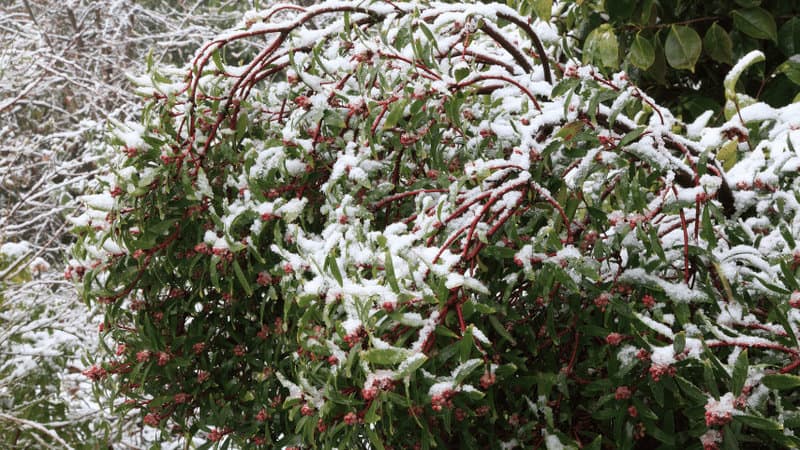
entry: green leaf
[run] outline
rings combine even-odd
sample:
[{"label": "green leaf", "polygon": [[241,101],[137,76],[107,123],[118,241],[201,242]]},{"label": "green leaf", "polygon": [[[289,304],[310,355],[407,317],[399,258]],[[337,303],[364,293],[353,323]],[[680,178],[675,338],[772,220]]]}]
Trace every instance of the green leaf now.
[{"label": "green leaf", "polygon": [[735,165],[738,160],[738,141],[734,140],[728,140],[718,151],[716,157],[717,160],[721,162],[724,170],[727,171],[731,169]]},{"label": "green leaf", "polygon": [[325,264],[330,272],[336,280],[340,287],[343,286],[343,278],[338,265],[334,252],[332,251],[326,258]]},{"label": "green leaf", "polygon": [[639,32],[634,39],[630,51],[630,63],[643,70],[647,69],[655,62],[655,49],[648,39],[642,36]]},{"label": "green leaf", "polygon": [[582,120],[578,120],[566,124],[557,132],[555,136],[561,138],[566,142],[570,141],[575,138],[578,133],[583,130],[585,124]]},{"label": "green leaf", "polygon": [[533,0],[532,3],[533,10],[538,18],[544,21],[549,21],[551,17],[552,8],[553,4],[553,0]]},{"label": "green leaf", "polygon": [[748,356],[748,352],[745,348],[739,355],[734,364],[732,375],[731,390],[734,395],[738,397],[742,391],[746,380],[749,363]]},{"label": "green leaf", "polygon": [[372,424],[377,422],[381,419],[378,413],[378,407],[381,403],[378,399],[373,400],[364,417],[364,423],[368,424]]},{"label": "green leaf", "polygon": [[671,67],[678,69],[686,69],[694,72],[694,67],[700,55],[702,47],[702,42],[700,37],[696,31],[690,27],[686,26],[673,25],[670,30],[665,43],[665,53],[667,61]]},{"label": "green leaf", "polygon": [[774,18],[769,12],[762,8],[758,7],[734,10],[732,14],[734,25],[736,29],[747,35],[757,39],[769,39],[777,43],[777,26]]},{"label": "green leaf", "polygon": [[714,60],[721,63],[732,64],[733,57],[732,42],[728,33],[720,26],[715,22],[707,31],[703,40],[703,44],[706,54]]},{"label": "green leaf", "polygon": [[783,430],[783,425],[773,420],[761,417],[743,414],[742,415],[733,415],[734,420],[739,422],[751,428],[763,430]]},{"label": "green leaf", "polygon": [[496,315],[489,315],[489,321],[492,326],[495,330],[499,334],[513,346],[517,344],[516,340],[513,337],[508,331],[500,322]]},{"label": "green leaf", "polygon": [[640,137],[647,128],[643,126],[641,126],[627,133],[622,137],[616,147],[622,148]]},{"label": "green leaf", "polygon": [[215,255],[210,258],[209,266],[209,270],[211,278],[212,284],[217,291],[221,291],[220,283],[220,279],[219,274],[217,270],[217,265],[221,259]]},{"label": "green leaf", "polygon": [[364,427],[366,431],[370,444],[374,446],[376,450],[384,450],[385,448],[382,441],[378,435],[373,428],[369,427]]},{"label": "green leaf", "polygon": [[385,120],[383,125],[383,129],[388,129],[394,127],[399,121],[402,118],[406,103],[405,99],[396,102],[391,108],[389,113]]},{"label": "green leaf", "polygon": [[594,64],[603,67],[614,69],[618,67],[618,60],[619,46],[617,38],[611,25],[606,23],[601,25],[593,30],[587,37],[584,43],[583,52],[583,62],[587,64]]},{"label": "green leaf", "polygon": [[794,17],[783,24],[783,25],[778,32],[778,47],[786,57],[790,57],[796,54],[800,53],[800,18]]},{"label": "green leaf", "polygon": [[761,380],[762,383],[770,389],[783,390],[795,389],[800,387],[800,376],[788,374],[770,374],[764,376]]},{"label": "green leaf", "polygon": [[796,84],[800,85],[800,60],[794,58],[790,58],[780,65],[776,70],[777,72],[781,72],[785,74],[787,78]]},{"label": "green leaf", "polygon": [[673,350],[676,355],[681,353],[684,351],[686,342],[686,335],[683,331],[675,335],[673,342]]},{"label": "green leaf", "polygon": [[253,292],[249,282],[237,260],[233,260],[233,266],[235,274],[239,282],[242,286],[248,296],[252,296]]},{"label": "green leaf", "polygon": [[699,404],[705,404],[707,400],[707,395],[700,389],[692,383],[686,379],[680,376],[676,376],[675,380],[678,385],[687,397],[691,398],[695,402]]},{"label": "green leaf", "polygon": [[706,389],[712,394],[715,399],[719,399],[720,396],[717,384],[717,380],[714,373],[711,361],[707,359],[703,361],[703,379]]},{"label": "green leaf", "polygon": [[458,366],[455,372],[455,377],[454,379],[457,384],[461,383],[468,378],[468,377],[475,369],[483,364],[483,360],[476,358],[467,361]]},{"label": "green leaf", "polygon": [[387,249],[385,253],[385,264],[384,262],[386,277],[392,289],[395,293],[399,293],[400,290],[395,274],[392,258],[390,251]]},{"label": "green leaf", "polygon": [[402,369],[397,375],[395,379],[404,378],[411,375],[425,363],[428,359],[426,356],[420,353],[411,358],[410,361],[403,365]]},{"label": "green leaf", "polygon": [[574,89],[579,84],[579,80],[576,78],[564,78],[552,89],[550,97],[554,99]]},{"label": "green leaf", "polygon": [[796,246],[796,242],[791,232],[785,223],[781,223],[779,226],[780,232],[785,241],[789,248],[789,249],[794,250]]},{"label": "green leaf", "polygon": [[362,353],[361,358],[368,362],[379,365],[390,365],[399,364],[407,358],[408,354],[408,350],[399,348],[382,348],[378,349],[371,349]]}]

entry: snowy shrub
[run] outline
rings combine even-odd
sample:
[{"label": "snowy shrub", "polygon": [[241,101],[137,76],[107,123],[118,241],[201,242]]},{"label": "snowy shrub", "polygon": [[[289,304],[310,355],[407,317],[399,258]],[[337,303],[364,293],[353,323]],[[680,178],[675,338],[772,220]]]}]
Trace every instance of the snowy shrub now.
[{"label": "snowy shrub", "polygon": [[800,233],[797,172],[800,165],[800,103],[776,109],[734,92],[738,76],[763,55],[751,52],[726,77],[725,94],[739,110],[719,127],[708,127],[709,113],[686,125],[632,84],[623,72],[605,79],[591,66],[540,58],[558,43],[538,40],[552,28],[502,5],[338,2],[309,7],[280,5],[246,16],[239,26],[202,46],[186,69],[154,67],[137,90],[148,99],[141,123],[120,125],[113,134],[119,149],[114,179],[105,192],[86,197],[88,209],[69,273],[87,300],[105,305],[105,361],[85,373],[115,393],[121,411],[139,410],[145,425],[161,430],[164,441],[203,435],[209,445],[363,448],[521,448],[686,446],[690,448],[797,446],[800,441],[790,430],[798,425],[800,290],[797,273],[800,252],[793,237]]}]

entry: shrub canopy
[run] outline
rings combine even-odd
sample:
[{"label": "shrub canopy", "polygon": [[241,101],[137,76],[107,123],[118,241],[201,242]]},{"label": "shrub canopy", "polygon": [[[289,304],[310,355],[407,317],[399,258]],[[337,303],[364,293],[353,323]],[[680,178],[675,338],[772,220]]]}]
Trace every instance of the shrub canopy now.
[{"label": "shrub canopy", "polygon": [[593,66],[545,56],[559,48],[551,26],[503,5],[336,2],[309,7],[282,5],[247,15],[239,26],[201,47],[186,71],[154,67],[138,88],[149,100],[140,124],[120,125],[114,138],[120,150],[114,182],[106,192],[86,197],[89,208],[72,269],[86,299],[107,305],[103,334],[110,347],[106,360],[86,373],[109,384],[122,408],[140,410],[146,425],[162,429],[164,439],[201,435],[213,444],[363,448],[603,447],[676,446],[797,445],[798,394],[787,389],[798,385],[798,248],[799,105],[774,108],[734,92],[739,75],[764,55],[750,52],[725,78],[725,94],[739,109],[719,127],[708,127],[709,113],[686,125],[619,73],[606,77]]}]

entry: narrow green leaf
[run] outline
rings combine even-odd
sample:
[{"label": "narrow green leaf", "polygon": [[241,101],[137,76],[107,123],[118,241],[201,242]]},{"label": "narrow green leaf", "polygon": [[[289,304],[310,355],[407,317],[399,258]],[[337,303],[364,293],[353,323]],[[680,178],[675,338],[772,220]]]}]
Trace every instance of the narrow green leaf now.
[{"label": "narrow green leaf", "polygon": [[225,64],[222,63],[222,55],[221,55],[219,50],[217,50],[212,53],[211,54],[211,58],[213,62],[214,60],[214,64],[220,72],[224,72],[225,70]]},{"label": "narrow green leaf", "polygon": [[616,147],[622,148],[639,138],[647,128],[643,126],[641,126],[627,133],[622,137]]},{"label": "narrow green leaf", "polygon": [[343,278],[333,251],[327,256],[325,264],[330,272],[336,280],[340,287],[343,286]]},{"label": "narrow green leaf", "polygon": [[739,396],[744,386],[746,380],[749,363],[747,350],[745,349],[739,355],[735,362],[732,374],[731,391],[735,396]]},{"label": "narrow green leaf", "polygon": [[396,293],[400,293],[400,288],[396,278],[391,254],[388,248],[385,253],[385,262],[384,262],[386,277],[392,289]]},{"label": "narrow green leaf", "polygon": [[715,231],[711,221],[710,214],[710,207],[707,203],[703,209],[702,216],[701,225],[701,237],[709,243],[709,248],[716,248],[716,244],[717,240]]},{"label": "narrow green leaf", "polygon": [[800,376],[789,374],[770,374],[764,376],[761,381],[766,386],[771,389],[782,390],[786,390],[800,388]]},{"label": "narrow green leaf", "polygon": [[770,430],[783,430],[783,425],[773,420],[761,417],[743,414],[742,415],[733,415],[734,420],[739,422],[751,428],[769,431]]},{"label": "narrow green leaf", "polygon": [[474,358],[476,359],[471,359],[465,362],[458,367],[457,373],[455,373],[455,381],[457,384],[461,383],[468,378],[468,377],[476,368],[480,367],[483,363],[482,359]]},{"label": "narrow green leaf", "polygon": [[405,107],[406,101],[401,100],[394,103],[394,105],[390,108],[390,112],[387,116],[383,125],[383,129],[388,129],[394,127],[399,121],[402,117]]},{"label": "narrow green leaf", "polygon": [[779,227],[781,234],[788,245],[789,249],[794,250],[796,246],[795,240],[787,226],[786,223],[781,223]]},{"label": "narrow green leaf", "polygon": [[373,400],[364,417],[364,423],[368,424],[372,424],[377,422],[380,420],[380,416],[378,414],[378,408],[381,402],[378,399]]},{"label": "narrow green leaf", "polygon": [[235,274],[239,282],[242,286],[248,296],[252,296],[253,292],[249,282],[237,260],[233,260],[233,266]]},{"label": "narrow green leaf", "polygon": [[768,39],[777,43],[778,36],[776,23],[774,17],[769,12],[762,8],[758,7],[739,9],[732,12],[734,27],[738,30],[747,35],[757,39]]},{"label": "narrow green leaf", "polygon": [[707,395],[700,389],[688,380],[680,376],[676,376],[675,380],[678,385],[687,397],[691,398],[695,403],[700,404],[705,404],[707,400]]},{"label": "narrow green leaf", "polygon": [[218,256],[215,255],[210,258],[209,268],[212,284],[217,291],[221,291],[220,284],[220,279],[219,274],[217,270],[217,265],[220,260]]},{"label": "narrow green leaf", "polygon": [[676,355],[681,353],[684,351],[686,342],[686,335],[683,331],[677,334],[676,334],[673,340],[673,349]]},{"label": "narrow green leaf", "polygon": [[700,37],[696,31],[689,26],[673,25],[670,30],[665,43],[665,53],[667,61],[672,68],[681,69],[686,69],[694,72],[694,67],[700,55],[702,47],[702,42]]},{"label": "narrow green leaf", "polygon": [[433,43],[437,42],[437,41],[434,35],[429,28],[424,22],[420,21],[416,24],[423,32],[430,42]]},{"label": "narrow green leaf", "polygon": [[715,399],[719,399],[720,396],[715,375],[712,367],[712,363],[708,360],[703,360],[703,380],[706,388],[712,395]]},{"label": "narrow green leaf", "polygon": [[575,78],[564,78],[552,89],[551,94],[552,99],[556,98],[575,88],[579,84],[579,80]]},{"label": "narrow green leaf", "polygon": [[410,361],[403,365],[403,369],[397,374],[396,379],[404,378],[411,375],[425,363],[429,359],[421,353],[414,356]]},{"label": "narrow green leaf", "polygon": [[407,358],[408,354],[407,350],[399,348],[373,348],[362,353],[361,358],[368,362],[379,365],[390,365],[399,364]]},{"label": "narrow green leaf", "polygon": [[795,277],[795,273],[784,260],[780,263],[780,267],[783,275],[782,280],[786,286],[792,290],[800,290],[800,285]]},{"label": "narrow green leaf", "polygon": [[498,318],[494,315],[489,315],[489,321],[492,326],[498,334],[514,346],[518,343],[516,341],[513,337],[500,322]]},{"label": "narrow green leaf", "polygon": [[364,427],[370,442],[370,444],[374,445],[376,450],[384,450],[385,448],[382,441],[373,428],[369,427]]}]

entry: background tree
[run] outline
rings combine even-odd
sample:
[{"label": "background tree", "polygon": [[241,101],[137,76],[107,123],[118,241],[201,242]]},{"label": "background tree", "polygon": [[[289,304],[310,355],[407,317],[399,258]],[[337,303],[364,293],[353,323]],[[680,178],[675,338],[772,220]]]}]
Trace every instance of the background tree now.
[{"label": "background tree", "polygon": [[[185,68],[149,65],[149,76],[138,78],[138,92],[148,99],[140,122],[122,124],[113,132],[116,157],[104,190],[91,197],[70,268],[85,299],[105,305],[104,337],[111,351],[87,372],[168,441],[201,435],[211,445],[376,448],[417,446],[421,448],[686,446],[692,448],[797,446],[800,442],[788,430],[797,425],[800,378],[798,252],[798,102],[775,107],[744,97],[737,87],[749,69],[767,58],[762,51],[747,52],[722,81],[720,95],[737,102],[738,112],[710,127],[711,114],[684,123],[622,73],[608,74],[588,63],[613,59],[606,44],[584,43],[583,62],[566,57],[573,49],[544,20],[535,21],[506,5],[335,2],[308,7],[281,5],[246,14],[238,25],[204,44]],[[569,4],[554,17],[570,19]]]},{"label": "background tree", "polygon": [[2,2],[0,13],[0,161],[0,448],[89,448],[109,442],[131,445],[145,438],[138,423],[121,421],[101,409],[92,395],[91,385],[81,372],[87,365],[81,355],[96,353],[98,317],[84,306],[64,276],[66,249],[71,241],[69,217],[78,206],[78,197],[97,184],[97,177],[108,173],[100,168],[108,159],[104,134],[110,121],[137,118],[141,108],[125,72],[140,73],[146,71],[143,56],[152,50],[154,60],[164,62],[187,59],[198,45],[239,15],[234,9],[249,6],[239,2],[177,2],[15,0]]}]

